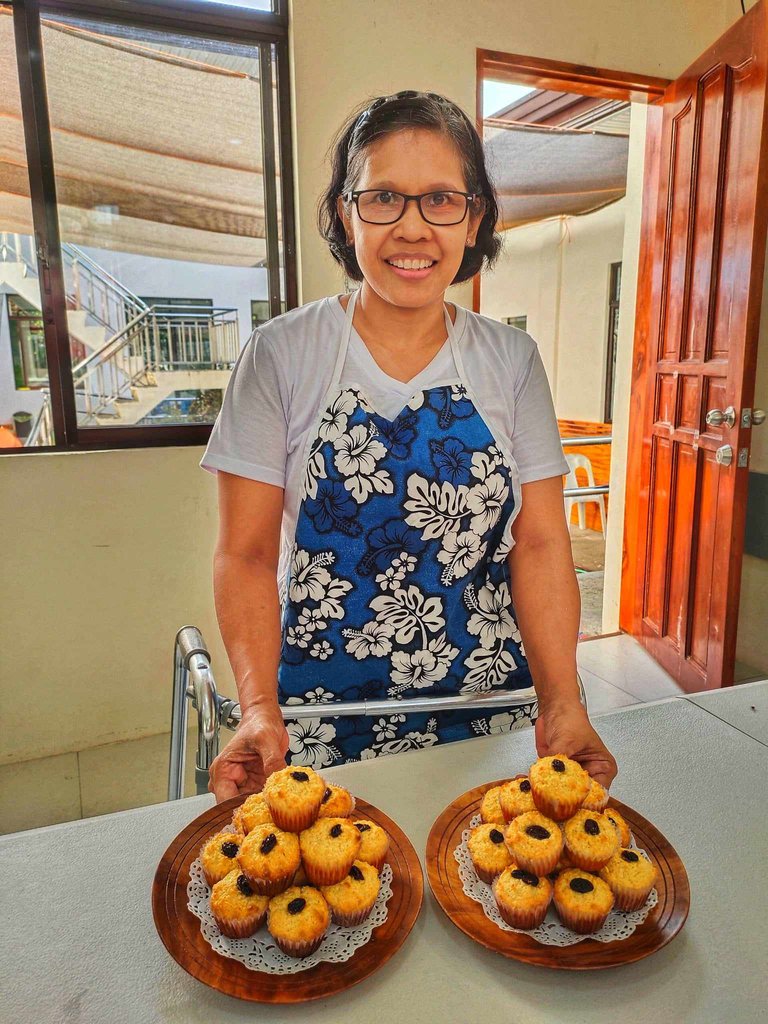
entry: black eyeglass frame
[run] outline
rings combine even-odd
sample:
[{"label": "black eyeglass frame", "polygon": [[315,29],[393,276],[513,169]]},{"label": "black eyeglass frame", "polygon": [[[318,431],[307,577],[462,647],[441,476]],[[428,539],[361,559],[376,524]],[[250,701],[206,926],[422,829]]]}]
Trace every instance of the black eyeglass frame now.
[{"label": "black eyeglass frame", "polygon": [[[471,202],[479,198],[479,193],[470,193],[452,189],[435,190],[427,193],[412,195],[398,192],[391,189],[366,189],[342,193],[342,199],[347,202],[354,202],[359,216],[364,223],[382,226],[386,226],[396,223],[404,215],[409,201],[415,200],[422,218],[432,226],[455,226],[462,223],[466,218]],[[403,208],[395,219],[391,221],[370,221],[365,219],[360,212],[359,199],[361,195],[370,192],[384,193],[401,196],[404,200]],[[444,194],[461,195],[465,198],[465,210],[460,220],[453,222],[438,222],[432,221],[426,216],[422,207],[422,200],[431,195],[446,195]]]}]

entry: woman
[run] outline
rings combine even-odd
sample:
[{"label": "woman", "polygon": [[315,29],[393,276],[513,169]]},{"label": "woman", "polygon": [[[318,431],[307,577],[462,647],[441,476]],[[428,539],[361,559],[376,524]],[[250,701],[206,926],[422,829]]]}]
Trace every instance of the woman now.
[{"label": "woman", "polygon": [[[455,104],[435,94],[407,91],[375,100],[343,128],[334,146],[332,181],[320,204],[320,226],[332,255],[361,288],[296,308],[260,327],[241,353],[202,464],[219,475],[220,528],[214,572],[217,615],[238,688],[243,717],[236,734],[213,763],[211,787],[219,800],[260,789],[266,777],[289,760],[316,768],[518,727],[536,715],[536,706],[365,717],[333,717],[332,701],[451,695],[537,687],[536,745],[540,755],[559,751],[576,759],[607,787],[616,773],[615,762],[595,732],[579,700],[575,658],[580,606],[562,497],[562,474],[567,472],[547,382],[535,342],[522,332],[443,301],[445,289],[493,264],[499,250],[496,197],[485,168],[482,144],[471,121]],[[318,703],[318,717],[284,723],[278,704]]]}]

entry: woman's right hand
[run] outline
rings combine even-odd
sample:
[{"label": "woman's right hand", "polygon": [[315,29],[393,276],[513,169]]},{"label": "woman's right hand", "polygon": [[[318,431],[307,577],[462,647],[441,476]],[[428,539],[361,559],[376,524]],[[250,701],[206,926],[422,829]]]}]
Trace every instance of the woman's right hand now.
[{"label": "woman's right hand", "polygon": [[254,705],[244,714],[234,736],[213,761],[210,771],[209,791],[214,793],[218,803],[233,797],[261,791],[268,776],[280,769],[286,767],[285,756],[289,746],[289,739],[279,707],[276,703]]}]

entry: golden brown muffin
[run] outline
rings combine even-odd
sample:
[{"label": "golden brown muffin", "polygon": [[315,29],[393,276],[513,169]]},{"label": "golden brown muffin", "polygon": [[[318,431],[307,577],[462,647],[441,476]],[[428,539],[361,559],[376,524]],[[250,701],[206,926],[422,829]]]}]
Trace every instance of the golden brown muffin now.
[{"label": "golden brown muffin", "polygon": [[577,762],[562,755],[556,755],[540,758],[532,765],[529,775],[534,801],[538,810],[555,821],[563,821],[571,817],[581,806],[589,791],[590,785],[590,776]]},{"label": "golden brown muffin", "polygon": [[505,832],[505,842],[517,866],[538,876],[546,875],[554,870],[560,858],[563,847],[563,837],[559,825],[536,810],[516,816],[507,826]]},{"label": "golden brown muffin", "polygon": [[300,958],[309,955],[317,949],[322,942],[330,922],[330,912],[327,902],[318,890],[310,886],[290,888],[270,900],[267,915],[268,930],[281,950],[289,956]]},{"label": "golden brown muffin", "polygon": [[263,793],[275,823],[280,829],[297,833],[309,827],[317,818],[326,788],[325,781],[309,767],[294,768],[289,766],[274,773],[268,777],[264,786]]},{"label": "golden brown muffin", "polygon": [[302,832],[299,837],[302,863],[309,881],[316,885],[333,885],[342,880],[348,873],[357,856],[361,843],[361,833],[348,818],[322,818],[309,828]]},{"label": "golden brown muffin", "polygon": [[319,888],[329,906],[333,921],[343,927],[353,927],[359,925],[368,917],[376,902],[380,887],[378,872],[374,866],[358,859],[353,864],[348,874],[339,882],[331,886],[323,886]]},{"label": "golden brown muffin", "polygon": [[344,788],[328,783],[322,799],[318,817],[347,817],[353,813],[355,805],[355,799],[349,791]]},{"label": "golden brown muffin", "polygon": [[619,835],[620,843],[620,848],[629,848],[631,844],[631,835],[629,827],[622,815],[614,807],[607,807],[603,813],[613,824],[616,828]]},{"label": "golden brown muffin", "polygon": [[658,882],[658,872],[654,864],[645,858],[639,851],[630,849],[620,849],[600,871],[600,876],[609,886],[614,894],[616,909],[633,912],[643,907],[651,891]]},{"label": "golden brown muffin", "polygon": [[481,819],[483,823],[491,823],[505,825],[506,821],[500,807],[499,799],[502,786],[497,786],[488,790],[484,795],[481,803],[480,810]]},{"label": "golden brown muffin", "polygon": [[606,807],[609,797],[608,791],[595,779],[590,778],[590,788],[582,804],[582,809],[601,811]]},{"label": "golden brown muffin", "polygon": [[516,816],[536,809],[533,799],[530,781],[526,776],[521,776],[510,781],[500,788],[499,803],[502,814],[506,822],[511,821]]},{"label": "golden brown muffin", "polygon": [[619,849],[619,839],[615,826],[600,812],[582,809],[564,823],[564,830],[565,847],[574,866],[590,872],[599,872]]},{"label": "golden brown muffin", "polygon": [[552,898],[553,886],[548,878],[541,878],[520,868],[513,862],[496,879],[493,884],[493,894],[502,919],[512,927],[528,930],[538,927],[543,921]]},{"label": "golden brown muffin", "polygon": [[206,880],[211,887],[223,878],[237,866],[236,858],[245,837],[242,833],[220,832],[210,837],[204,844],[199,854]]},{"label": "golden brown muffin", "polygon": [[233,813],[233,824],[243,835],[247,835],[256,825],[272,822],[272,816],[263,793],[250,794],[246,799]]},{"label": "golden brown muffin", "polygon": [[210,902],[211,911],[222,934],[228,937],[238,939],[246,938],[255,933],[263,922],[266,916],[269,898],[255,893],[244,875],[236,867],[221,880],[214,885],[211,893]]},{"label": "golden brown muffin", "polygon": [[561,873],[554,882],[554,903],[560,918],[567,927],[580,934],[588,934],[598,930],[604,923],[614,904],[614,898],[609,885],[596,875],[577,869],[569,869]]},{"label": "golden brown muffin", "polygon": [[380,872],[386,860],[389,844],[389,838],[384,829],[370,820],[362,819],[353,822],[361,835],[361,844],[356,858],[374,866]]},{"label": "golden brown muffin", "polygon": [[300,863],[299,839],[294,833],[281,831],[272,823],[266,823],[255,827],[244,840],[238,855],[238,864],[256,893],[263,895],[276,895],[291,885]]},{"label": "golden brown muffin", "polygon": [[481,824],[473,829],[469,837],[467,844],[473,865],[480,879],[489,884],[512,862],[512,858],[505,844],[504,835],[499,826],[494,824]]}]

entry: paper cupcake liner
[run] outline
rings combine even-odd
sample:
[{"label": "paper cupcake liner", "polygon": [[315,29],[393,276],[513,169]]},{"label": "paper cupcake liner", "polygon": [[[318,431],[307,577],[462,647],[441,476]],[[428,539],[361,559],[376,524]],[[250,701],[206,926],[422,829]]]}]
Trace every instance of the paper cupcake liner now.
[{"label": "paper cupcake liner", "polygon": [[317,950],[322,943],[325,936],[325,931],[324,933],[315,939],[308,941],[287,940],[274,935],[272,936],[276,944],[286,955],[296,958],[302,958],[311,954]]},{"label": "paper cupcake liner", "polygon": [[531,872],[539,877],[543,877],[554,871],[560,860],[561,852],[559,851],[547,857],[529,858],[519,852],[514,850],[507,844],[510,851],[515,862],[520,869]]},{"label": "paper cupcake liner", "polygon": [[274,806],[267,800],[270,812],[277,828],[283,831],[298,833],[310,827],[318,819],[319,806],[306,809],[287,808]]},{"label": "paper cupcake liner", "polygon": [[601,914],[589,913],[565,908],[555,900],[555,907],[564,925],[579,934],[588,934],[599,930],[607,918],[609,913]]},{"label": "paper cupcake liner", "polygon": [[230,871],[235,869],[238,865],[236,860],[233,860],[233,863],[229,870],[219,875],[217,874],[212,874],[203,867],[203,871],[206,882],[210,888],[213,888],[214,884],[222,880]]},{"label": "paper cupcake liner", "polygon": [[496,903],[500,916],[510,927],[526,930],[531,930],[541,925],[547,913],[549,902],[542,907],[532,908],[508,907],[497,898]]},{"label": "paper cupcake liner", "polygon": [[314,864],[305,857],[302,862],[305,873],[310,884],[318,886],[334,885],[340,882],[347,876],[355,858],[354,856],[340,865]]},{"label": "paper cupcake liner", "polygon": [[375,899],[369,905],[361,910],[354,913],[343,913],[331,908],[332,921],[342,927],[355,927],[361,924],[367,919],[371,912],[375,903]]},{"label": "paper cupcake liner", "polygon": [[644,906],[651,891],[654,886],[641,890],[626,890],[618,891],[614,888],[615,909],[625,911],[635,911],[640,909]]},{"label": "paper cupcake liner", "polygon": [[387,858],[387,850],[380,857],[376,858],[371,857],[365,858],[358,853],[356,859],[369,864],[375,868],[380,875]]},{"label": "paper cupcake liner", "polygon": [[492,886],[493,882],[504,869],[503,868],[498,871],[489,871],[482,868],[473,861],[474,868],[479,878],[484,882]]},{"label": "paper cupcake liner", "polygon": [[222,934],[230,938],[237,939],[244,939],[250,937],[259,929],[266,917],[266,908],[261,912],[257,913],[249,918],[233,920],[224,919],[220,917],[212,910],[211,912]]},{"label": "paper cupcake liner", "polygon": [[582,806],[581,800],[575,799],[568,801],[549,798],[540,793],[537,793],[532,785],[532,791],[534,802],[538,811],[551,819],[559,822],[564,821],[573,816]]},{"label": "paper cupcake liner", "polygon": [[577,853],[567,847],[567,854],[573,866],[582,870],[597,873],[606,865],[613,855],[600,858],[590,857],[581,853]]},{"label": "paper cupcake liner", "polygon": [[292,885],[296,872],[291,872],[281,878],[276,879],[272,878],[268,879],[249,874],[247,870],[240,865],[240,869],[255,893],[264,896],[274,896],[284,891]]}]

